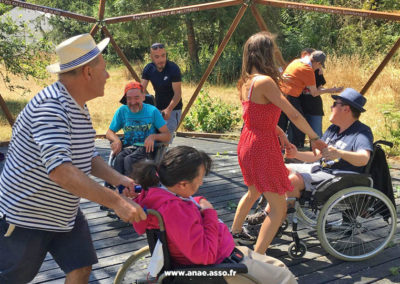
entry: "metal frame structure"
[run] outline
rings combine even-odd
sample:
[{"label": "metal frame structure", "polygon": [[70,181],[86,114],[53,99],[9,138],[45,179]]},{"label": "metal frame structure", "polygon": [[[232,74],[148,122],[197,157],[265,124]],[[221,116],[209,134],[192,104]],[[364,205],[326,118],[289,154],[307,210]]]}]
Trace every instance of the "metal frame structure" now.
[{"label": "metal frame structure", "polygon": [[[43,12],[74,19],[88,23],[94,23],[90,32],[93,36],[100,28],[109,39],[112,45],[119,56],[135,80],[140,81],[139,77],[118,45],[109,31],[107,25],[116,23],[141,20],[164,16],[183,14],[207,10],[232,6],[240,6],[238,11],[216,52],[202,76],[189,102],[183,112],[180,123],[181,124],[197,97],[202,87],[212,71],[219,58],[237,27],[244,14],[249,7],[261,31],[262,30],[267,31],[268,29],[257,8],[256,4],[289,9],[303,10],[311,12],[316,12],[345,15],[394,21],[400,21],[400,14],[385,12],[381,12],[337,7],[293,2],[274,0],[224,0],[200,4],[140,13],[109,18],[104,19],[105,6],[106,0],[100,0],[99,7],[98,19],[88,16],[70,12],[55,8],[32,4],[16,0],[0,0],[1,3]],[[400,37],[369,79],[360,92],[364,95],[386,65],[390,60],[400,46]],[[15,122],[0,93],[0,106],[5,114],[11,126]],[[282,67],[286,65],[279,49],[274,52],[279,63]]]}]

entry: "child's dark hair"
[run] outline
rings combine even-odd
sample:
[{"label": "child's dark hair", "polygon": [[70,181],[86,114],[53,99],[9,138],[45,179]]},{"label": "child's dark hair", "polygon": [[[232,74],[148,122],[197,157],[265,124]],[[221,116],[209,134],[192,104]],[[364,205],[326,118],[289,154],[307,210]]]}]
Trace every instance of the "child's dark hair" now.
[{"label": "child's dark hair", "polygon": [[211,158],[204,152],[188,146],[178,146],[173,148],[172,148],[166,152],[159,165],[152,161],[142,161],[135,164],[132,173],[131,177],[146,190],[150,187],[157,186],[160,182],[166,186],[172,186],[183,180],[191,181],[198,176],[200,165],[204,166],[206,175],[208,174],[211,168],[212,162]]}]

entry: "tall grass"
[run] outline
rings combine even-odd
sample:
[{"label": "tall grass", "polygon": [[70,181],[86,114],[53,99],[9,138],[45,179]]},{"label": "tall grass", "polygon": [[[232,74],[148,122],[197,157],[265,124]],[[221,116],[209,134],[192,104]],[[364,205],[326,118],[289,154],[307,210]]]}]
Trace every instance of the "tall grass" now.
[{"label": "tall grass", "polygon": [[[384,138],[388,135],[383,114],[383,105],[388,104],[395,104],[399,102],[400,90],[400,66],[392,62],[385,68],[371,87],[366,94],[367,102],[366,106],[367,112],[361,115],[361,121],[369,125],[372,129],[376,139]],[[331,56],[326,63],[327,68],[323,70],[327,82],[326,87],[338,86],[351,87],[359,91],[362,88],[381,61],[379,57],[375,61],[363,62],[358,56],[346,57],[337,57]],[[92,116],[93,124],[98,134],[104,134],[108,128],[110,122],[116,109],[120,106],[119,101],[123,93],[124,86],[131,78],[124,66],[109,68],[110,77],[107,82],[105,90],[105,96],[88,102],[88,106]],[[30,94],[23,94],[15,92],[12,93],[5,89],[3,85],[0,85],[0,92],[15,118],[26,102],[30,99],[47,84],[54,82],[57,78],[53,76],[40,83],[33,80],[25,81],[16,77],[12,77],[13,83],[25,85],[30,90]],[[236,88],[234,84],[230,86],[210,86],[206,84],[210,96],[221,98],[222,101],[236,106],[240,106]],[[0,141],[6,141],[10,139],[11,135],[11,128],[1,111],[0,114]],[[184,107],[186,106],[196,88],[196,84],[190,84],[184,83],[182,88]],[[330,105],[332,104],[332,100],[329,94],[322,95],[324,103],[325,116],[323,122],[324,129],[329,125]],[[147,91],[154,93],[150,83]],[[142,66],[136,66],[139,75]]]}]

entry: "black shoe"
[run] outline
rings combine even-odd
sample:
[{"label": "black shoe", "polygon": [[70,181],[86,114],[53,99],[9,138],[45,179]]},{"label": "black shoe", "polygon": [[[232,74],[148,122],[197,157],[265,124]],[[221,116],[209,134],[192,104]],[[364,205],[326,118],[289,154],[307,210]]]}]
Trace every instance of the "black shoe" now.
[{"label": "black shoe", "polygon": [[247,216],[245,220],[249,225],[254,225],[261,224],[265,219],[268,214],[263,210],[258,212]]},{"label": "black shoe", "polygon": [[255,225],[249,225],[245,226],[246,228],[247,233],[252,236],[256,238],[257,238],[262,224],[257,224]]},{"label": "black shoe", "polygon": [[234,234],[232,234],[234,240],[236,245],[251,245],[255,244],[257,238],[253,236],[250,235],[244,227],[242,228],[242,232]]}]

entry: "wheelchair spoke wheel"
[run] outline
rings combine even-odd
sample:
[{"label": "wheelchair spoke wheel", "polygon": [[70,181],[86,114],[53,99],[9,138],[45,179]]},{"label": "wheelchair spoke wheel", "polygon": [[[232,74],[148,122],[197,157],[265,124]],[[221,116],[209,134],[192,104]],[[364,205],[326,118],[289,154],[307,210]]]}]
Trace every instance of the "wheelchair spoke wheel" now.
[{"label": "wheelchair spoke wheel", "polygon": [[361,261],[372,257],[381,252],[391,240],[395,232],[397,223],[397,216],[395,208],[393,204],[385,194],[372,188],[366,187],[352,187],[340,191],[331,197],[323,207],[318,217],[317,226],[318,237],[323,248],[329,253],[337,258],[348,261]]},{"label": "wheelchair spoke wheel", "polygon": [[150,259],[150,251],[148,246],[146,246],[141,249],[133,253],[122,265],[116,275],[114,282],[114,284],[129,283],[156,283],[155,279],[151,277],[148,273],[147,269]]},{"label": "wheelchair spoke wheel", "polygon": [[317,224],[317,222],[319,210],[316,210],[306,206],[302,206],[297,204],[296,209],[296,213],[300,220],[307,225],[312,227],[315,228]]}]

